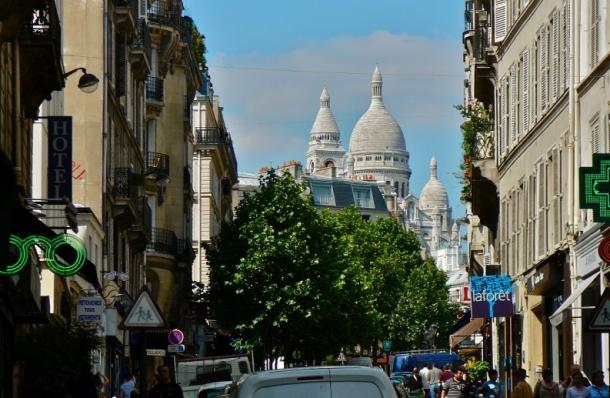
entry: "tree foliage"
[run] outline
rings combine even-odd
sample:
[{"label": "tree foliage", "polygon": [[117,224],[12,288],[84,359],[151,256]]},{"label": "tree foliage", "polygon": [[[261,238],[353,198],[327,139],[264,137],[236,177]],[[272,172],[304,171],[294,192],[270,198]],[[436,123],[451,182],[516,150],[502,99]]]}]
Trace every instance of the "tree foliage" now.
[{"label": "tree foliage", "polygon": [[[419,243],[414,233],[405,231],[396,219],[384,218],[371,222],[364,220],[355,208],[350,208],[337,212],[324,211],[318,212],[305,192],[305,187],[287,174],[278,177],[273,170],[260,178],[260,190],[244,199],[237,208],[235,221],[222,226],[221,232],[206,249],[210,266],[210,284],[207,297],[213,315],[223,327],[235,332],[239,349],[262,349],[267,359],[283,355],[289,362],[293,352],[299,352],[306,361],[321,360],[329,354],[337,354],[341,347],[359,344],[368,347],[389,336],[390,325],[406,328],[401,319],[393,316],[406,291],[412,271],[423,268]],[[446,285],[433,298],[443,298],[446,306],[448,296]],[[429,307],[422,310],[424,320],[429,318]]]},{"label": "tree foliage", "polygon": [[83,369],[89,366],[92,351],[101,348],[101,339],[97,334],[97,329],[80,323],[68,325],[62,317],[55,315],[51,315],[49,324],[35,326],[27,332],[17,336],[16,347],[17,356],[23,367],[23,373],[21,389],[22,396],[33,397],[65,397],[70,391]]},{"label": "tree foliage", "polygon": [[192,36],[193,48],[196,57],[196,61],[201,68],[205,69],[207,61],[205,55],[206,51],[205,40],[204,36],[200,33],[197,27],[193,24]]},{"label": "tree foliage", "polygon": [[402,295],[392,316],[390,331],[397,347],[403,349],[414,349],[424,347],[427,343],[427,333],[432,325],[436,325],[437,334],[434,340],[436,346],[445,347],[448,342],[448,331],[455,321],[459,308],[455,305],[450,305],[447,284],[447,274],[436,267],[432,260],[427,260],[421,265],[415,268],[409,276]]}]

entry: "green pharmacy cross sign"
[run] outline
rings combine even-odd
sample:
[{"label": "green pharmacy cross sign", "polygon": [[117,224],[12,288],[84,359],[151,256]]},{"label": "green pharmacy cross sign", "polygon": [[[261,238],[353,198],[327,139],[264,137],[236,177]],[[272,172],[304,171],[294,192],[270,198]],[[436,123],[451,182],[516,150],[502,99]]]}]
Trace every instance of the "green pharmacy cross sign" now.
[{"label": "green pharmacy cross sign", "polygon": [[[48,268],[54,273],[64,277],[76,274],[82,267],[87,257],[86,248],[80,239],[73,235],[66,234],[59,235],[52,239],[47,238],[43,236],[30,236],[26,238],[21,238],[15,235],[11,235],[9,240],[10,244],[16,247],[18,253],[16,261],[4,268],[0,268],[0,275],[14,275],[18,273],[27,265],[29,257],[29,249],[35,245],[41,248],[44,252]],[[57,260],[56,251],[63,245],[71,246],[76,252],[76,256],[72,264],[65,264]]]},{"label": "green pharmacy cross sign", "polygon": [[610,153],[593,154],[593,167],[579,167],[580,193],[580,209],[593,209],[594,222],[610,222]]}]

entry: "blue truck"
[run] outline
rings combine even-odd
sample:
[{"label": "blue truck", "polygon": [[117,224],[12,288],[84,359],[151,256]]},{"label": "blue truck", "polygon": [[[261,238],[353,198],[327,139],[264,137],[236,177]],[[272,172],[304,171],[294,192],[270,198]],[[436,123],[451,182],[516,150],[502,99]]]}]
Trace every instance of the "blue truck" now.
[{"label": "blue truck", "polygon": [[441,368],[447,364],[450,364],[453,368],[462,364],[465,362],[456,354],[444,351],[420,350],[414,350],[416,351],[399,352],[393,353],[393,358],[391,372],[391,378],[395,380],[410,377],[413,369],[416,368],[421,369],[426,362],[430,367],[433,363],[439,368]]}]

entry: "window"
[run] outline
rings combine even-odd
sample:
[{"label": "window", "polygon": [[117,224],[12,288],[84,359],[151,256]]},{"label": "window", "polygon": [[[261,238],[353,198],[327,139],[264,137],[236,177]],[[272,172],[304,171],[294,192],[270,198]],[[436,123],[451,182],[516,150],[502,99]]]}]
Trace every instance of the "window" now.
[{"label": "window", "polygon": [[398,157],[396,156],[394,156],[393,159],[396,163],[398,161]]},{"label": "window", "polygon": [[387,155],[385,155],[384,158],[385,161],[389,161],[391,160],[391,156]]},{"label": "window", "polygon": [[597,115],[592,121],[590,125],[591,131],[591,147],[592,153],[599,153],[601,149],[600,138],[600,131],[599,118]]},{"label": "window", "polygon": [[599,61],[599,23],[600,19],[599,8],[599,0],[590,0],[590,14],[591,18],[590,21],[591,25],[590,34],[590,64],[592,70]]},{"label": "window", "polygon": [[331,382],[331,388],[332,396],[335,397],[368,398],[382,398],[381,392],[375,384],[371,382],[348,381],[350,382]]},{"label": "window", "polygon": [[522,75],[521,79],[522,83],[522,99],[521,103],[522,107],[522,124],[523,134],[529,130],[529,50],[524,50],[521,59],[522,65],[521,69]]},{"label": "window", "polygon": [[376,161],[380,161],[382,160],[382,156],[380,155],[376,155],[375,158]]},{"label": "window", "polygon": [[546,110],[547,102],[547,87],[548,89],[547,70],[546,66],[547,64],[547,38],[546,27],[542,27],[540,31],[540,41],[538,54],[539,56],[538,64],[540,68],[539,74],[540,80],[540,102],[539,109],[542,111]]},{"label": "window", "polygon": [[569,60],[570,38],[570,2],[571,1],[567,0],[564,5],[562,23],[562,38],[563,42],[562,51],[562,85],[563,89],[567,88],[569,83],[569,71],[570,67]]},{"label": "window", "polygon": [[332,188],[331,184],[322,183],[316,182],[312,182],[311,187],[315,205],[319,205],[334,206],[335,202]]},{"label": "window", "polygon": [[356,207],[363,208],[373,208],[373,205],[371,189],[367,187],[353,187],[353,191],[354,201]]},{"label": "window", "polygon": [[551,24],[551,39],[552,61],[551,65],[552,69],[552,73],[550,74],[552,81],[551,80],[552,97],[557,99],[559,92],[559,80],[560,76],[559,67],[559,23],[559,11],[555,10],[552,17]]},{"label": "window", "polygon": [[372,156],[366,156],[365,159],[367,161],[371,161],[372,160]]},{"label": "window", "polygon": [[315,382],[309,382],[297,384],[286,384],[266,386],[258,389],[254,393],[253,398],[277,398],[281,397],[302,398],[318,397],[321,398],[331,398],[330,385],[332,384],[327,381],[317,381]]}]

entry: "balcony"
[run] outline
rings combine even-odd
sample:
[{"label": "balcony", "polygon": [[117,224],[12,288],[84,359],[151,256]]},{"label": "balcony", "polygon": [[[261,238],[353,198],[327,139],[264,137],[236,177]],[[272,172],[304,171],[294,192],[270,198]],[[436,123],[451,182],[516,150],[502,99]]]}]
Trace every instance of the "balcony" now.
[{"label": "balcony", "polygon": [[185,166],[183,170],[183,191],[186,203],[193,203],[194,197],[194,193],[192,183],[192,178],[190,170],[188,166]]},{"label": "balcony", "polygon": [[50,100],[52,91],[61,90],[64,86],[64,72],[61,51],[61,27],[54,0],[40,0],[29,15],[24,21],[19,37],[20,41],[20,88],[22,103],[26,117],[32,117],[36,115],[39,107],[43,100]]},{"label": "balcony", "polygon": [[128,167],[114,168],[114,179],[112,191],[114,200],[113,207],[113,214],[116,221],[122,228],[128,228],[138,220],[138,187],[136,183],[137,177]]},{"label": "balcony", "polygon": [[158,180],[164,179],[169,177],[169,156],[166,154],[154,152],[148,152],[146,158],[146,170],[145,174],[148,176],[154,176]]},{"label": "balcony", "polygon": [[215,145],[226,144],[231,143],[231,137],[227,132],[215,127],[204,127],[202,128],[196,128],[195,135],[195,144],[206,145]]},{"label": "balcony", "polygon": [[176,9],[169,1],[159,0],[155,0],[151,6],[148,11],[148,20],[154,24],[163,25],[175,28],[179,27],[180,19],[180,10]]},{"label": "balcony", "polygon": [[135,31],[136,26],[136,22],[139,16],[138,4],[138,0],[114,0],[115,18],[115,25],[118,32],[122,32],[126,33],[131,34]]},{"label": "balcony", "polygon": [[136,220],[129,230],[128,233],[128,238],[130,242],[130,247],[137,252],[144,250],[151,237],[152,229],[152,210],[148,204],[147,197],[144,196],[137,199],[137,210],[138,216]]},{"label": "balcony", "polygon": [[164,91],[164,80],[154,76],[147,76],[146,81],[146,98],[147,102],[153,101],[157,103],[163,103],[164,97],[163,95]]},{"label": "balcony", "polygon": [[494,146],[493,131],[477,132],[475,146],[475,156],[474,161],[471,167],[471,180],[472,198],[471,203],[473,213],[479,216],[481,224],[486,226],[495,233],[497,227],[498,219],[499,203],[496,183],[497,181],[497,170],[494,158]]},{"label": "balcony", "polygon": [[136,33],[131,44],[130,60],[135,78],[143,81],[151,70],[152,54],[152,48],[151,39],[148,26],[144,19],[140,19],[137,24]]},{"label": "balcony", "polygon": [[175,257],[176,257],[178,250],[178,241],[175,233],[171,230],[159,228],[152,228],[151,238],[146,248],[150,252],[154,252]]},{"label": "balcony", "polygon": [[181,41],[188,44],[192,46],[193,42],[193,19],[187,16],[182,16],[179,21],[179,27],[180,37]]}]

